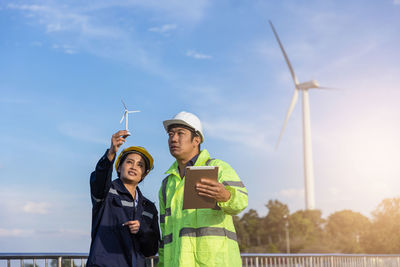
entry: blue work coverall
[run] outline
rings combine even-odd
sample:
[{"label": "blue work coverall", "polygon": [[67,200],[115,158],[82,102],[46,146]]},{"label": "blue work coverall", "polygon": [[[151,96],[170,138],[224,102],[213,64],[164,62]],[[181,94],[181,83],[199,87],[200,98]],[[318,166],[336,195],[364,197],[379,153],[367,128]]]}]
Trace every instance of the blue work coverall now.
[{"label": "blue work coverall", "polygon": [[[137,206],[135,208],[135,201],[120,179],[111,181],[113,167],[113,163],[107,157],[107,151],[101,159],[97,163],[95,171],[91,173],[90,182],[91,196],[93,205],[92,210],[92,227],[91,236],[92,240],[88,259],[87,266],[122,267],[140,267],[145,266],[145,257],[151,256],[156,254],[158,250],[160,235],[157,210],[154,203],[145,198],[137,186],[138,200]],[[122,224],[132,220],[140,220],[140,227],[137,234],[131,234],[128,227]]]}]

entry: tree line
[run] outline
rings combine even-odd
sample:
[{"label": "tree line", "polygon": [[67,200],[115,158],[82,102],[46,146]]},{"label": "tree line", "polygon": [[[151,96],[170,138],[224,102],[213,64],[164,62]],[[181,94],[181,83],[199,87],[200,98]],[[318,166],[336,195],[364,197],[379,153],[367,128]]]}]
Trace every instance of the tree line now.
[{"label": "tree line", "polygon": [[271,200],[265,205],[268,210],[267,216],[260,217],[255,209],[251,209],[241,216],[234,216],[234,220],[240,249],[242,253],[286,253],[290,248],[290,253],[337,253],[360,254],[400,254],[400,198],[389,198],[382,201],[372,213],[371,219],[359,213],[349,210],[336,211],[324,219],[320,210],[300,210],[290,214],[287,205],[277,200]]}]

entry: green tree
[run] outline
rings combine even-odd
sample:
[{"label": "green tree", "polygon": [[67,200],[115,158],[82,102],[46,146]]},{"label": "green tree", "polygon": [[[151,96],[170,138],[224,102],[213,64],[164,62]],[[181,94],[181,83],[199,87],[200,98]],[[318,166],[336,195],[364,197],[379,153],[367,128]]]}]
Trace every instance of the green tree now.
[{"label": "green tree", "polygon": [[235,215],[234,217],[233,215],[233,222],[236,230],[239,247],[241,252],[246,252],[249,246],[250,246],[249,241],[249,234],[244,226],[244,225],[240,217]]},{"label": "green tree", "polygon": [[327,220],[326,231],[329,239],[331,243],[331,246],[334,251],[332,252],[343,253],[363,253],[364,251],[361,245],[360,241],[365,235],[368,231],[370,227],[370,223],[369,219],[360,213],[349,210],[344,210],[333,213],[329,216]]},{"label": "green tree", "polygon": [[287,205],[282,203],[277,200],[269,200],[266,206],[268,208],[268,212],[265,218],[261,222],[261,226],[264,232],[261,234],[263,242],[266,248],[273,248],[273,251],[266,251],[271,253],[276,252],[280,252],[285,251],[285,231],[286,219],[289,215],[289,210]]},{"label": "green tree", "polygon": [[373,217],[372,224],[367,234],[362,238],[361,242],[367,253],[386,254],[399,254],[400,252],[400,198],[390,198],[388,199],[384,199],[372,213]]},{"label": "green tree", "polygon": [[321,216],[322,214],[320,210],[300,210],[290,215],[289,220],[289,228],[290,242],[291,252],[295,253],[302,252],[327,252],[327,246],[324,242],[324,235],[323,228],[325,221]]},{"label": "green tree", "polygon": [[247,247],[259,246],[261,243],[261,239],[259,234],[260,228],[260,224],[261,220],[256,210],[252,209],[251,209],[241,217],[241,222],[247,234],[246,243]]}]

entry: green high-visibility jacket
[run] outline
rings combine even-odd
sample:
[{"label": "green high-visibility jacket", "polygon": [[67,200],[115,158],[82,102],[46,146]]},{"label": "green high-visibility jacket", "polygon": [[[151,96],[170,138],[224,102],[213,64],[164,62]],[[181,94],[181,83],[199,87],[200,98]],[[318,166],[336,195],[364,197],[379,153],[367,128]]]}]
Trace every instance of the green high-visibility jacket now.
[{"label": "green high-visibility jacket", "polygon": [[247,191],[237,174],[226,162],[216,159],[211,159],[207,150],[202,150],[194,166],[219,166],[218,181],[224,184],[226,189],[230,191],[231,197],[227,202],[217,202],[217,207],[214,209],[188,209],[182,210],[184,190],[185,177],[181,178],[179,174],[177,161],[172,165],[166,173],[169,174],[163,181],[159,193],[160,215],[160,223],[162,234],[162,243],[159,252],[159,266],[171,267],[186,266],[194,267],[198,266],[217,267],[230,266],[228,267],[242,266],[242,263],[235,229],[233,223],[232,216],[237,214],[247,207],[248,201],[248,196]]}]

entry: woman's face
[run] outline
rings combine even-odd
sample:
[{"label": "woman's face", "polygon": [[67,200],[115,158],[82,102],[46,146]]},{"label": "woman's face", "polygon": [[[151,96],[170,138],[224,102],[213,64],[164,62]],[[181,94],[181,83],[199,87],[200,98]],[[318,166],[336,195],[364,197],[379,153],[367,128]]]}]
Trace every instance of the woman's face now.
[{"label": "woman's face", "polygon": [[127,156],[123,162],[118,168],[118,170],[120,173],[120,179],[125,183],[129,183],[138,184],[142,179],[145,173],[145,162],[140,154],[132,153],[127,155]]}]

